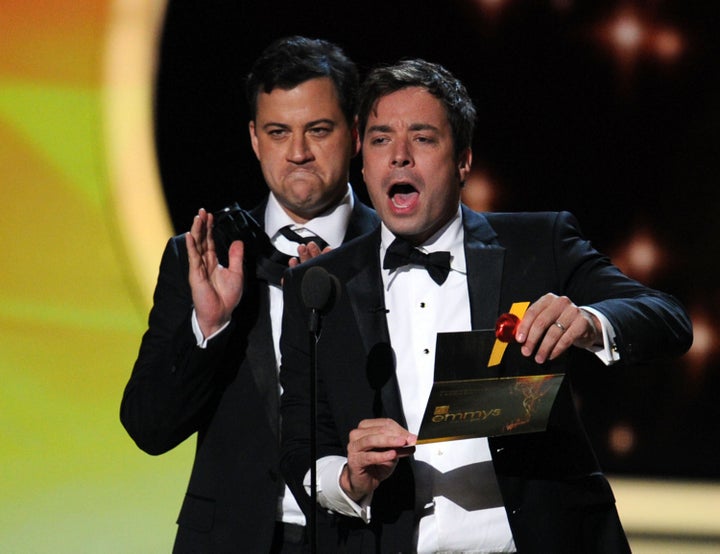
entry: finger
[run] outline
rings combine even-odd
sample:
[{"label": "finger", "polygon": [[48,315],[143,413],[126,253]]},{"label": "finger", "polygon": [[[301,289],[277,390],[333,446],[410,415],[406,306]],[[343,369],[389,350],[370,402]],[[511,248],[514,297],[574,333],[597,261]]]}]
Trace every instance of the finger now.
[{"label": "finger", "polygon": [[[562,314],[567,310],[571,313],[578,308],[567,297],[548,293],[538,301],[531,315],[533,319],[527,332],[527,337],[521,350],[524,356],[530,356],[537,349],[536,361],[541,360],[537,363],[542,363],[555,345],[560,336],[567,330],[567,325],[561,323],[557,324]],[[571,321],[574,316],[570,315],[566,321]]]},{"label": "finger", "polygon": [[537,350],[535,357],[535,361],[540,364],[544,363],[548,358],[553,359],[558,356],[568,348],[572,344],[573,340],[571,339],[567,328],[563,329],[559,325],[553,324],[547,330]]},{"label": "finger", "polygon": [[383,432],[378,433],[367,433],[360,436],[348,444],[348,452],[352,451],[359,452],[394,450],[401,449],[412,445],[413,440],[407,432],[400,434],[390,434]]},{"label": "finger", "polygon": [[356,428],[349,433],[349,443],[359,443],[370,448],[379,447],[399,447],[406,446],[409,433],[396,422],[388,418],[363,419]]},{"label": "finger", "polygon": [[413,455],[414,454],[416,449],[414,445],[410,446],[399,448],[394,449],[399,459],[400,458],[409,457]]},{"label": "finger", "polygon": [[530,333],[530,331],[537,317],[542,313],[555,297],[555,295],[551,293],[547,293],[528,307],[517,329],[516,335],[516,339],[520,344],[526,341]]},{"label": "finger", "polygon": [[311,242],[306,245],[298,245],[298,256],[301,264],[315,257],[320,256],[321,252],[318,246],[313,242]]},{"label": "finger", "polygon": [[385,449],[381,450],[368,450],[348,451],[349,456],[348,460],[354,468],[367,468],[373,466],[386,466],[391,467],[395,465],[399,458],[395,449]]},{"label": "finger", "polygon": [[390,428],[394,428],[405,431],[403,427],[399,425],[396,421],[390,418],[371,418],[362,420],[358,424],[358,429],[371,429]]},{"label": "finger", "polygon": [[[190,270],[196,270],[201,267],[201,256],[198,250],[197,246],[196,241],[192,232],[187,232],[185,235],[185,240],[188,257],[189,266]],[[193,223],[193,228],[195,225]]]},{"label": "finger", "polygon": [[298,252],[300,263],[303,263],[320,255],[331,250],[331,247],[326,247],[323,251],[313,240],[306,245],[298,245]]},{"label": "finger", "polygon": [[546,330],[541,343],[537,351],[535,359],[537,363],[543,363],[548,359],[554,359],[567,350],[573,344],[575,340],[584,330],[585,325],[578,321],[579,313],[579,309],[566,297],[558,297],[553,304],[555,309],[563,308],[559,315],[554,316],[554,310],[548,310],[548,318],[553,320],[548,326]]},{"label": "finger", "polygon": [[355,443],[366,449],[381,448],[400,448],[414,446],[418,436],[401,428],[397,430],[381,427],[383,428],[357,429],[350,432],[349,437],[349,443]]},{"label": "finger", "polygon": [[194,241],[195,249],[202,255],[203,242],[204,238],[205,216],[203,214],[204,210],[202,208],[198,213],[193,219],[193,222],[190,231],[190,233]]},{"label": "finger", "polygon": [[307,253],[308,259],[316,257],[320,255],[321,254],[321,250],[317,244],[317,243],[311,241],[307,246]]},{"label": "finger", "polygon": [[391,474],[394,469],[401,458],[408,457],[414,453],[415,449],[413,446],[405,449],[396,449],[365,451],[355,452],[348,451],[348,465],[351,469],[351,473],[357,474],[358,471],[381,481]]},{"label": "finger", "polygon": [[297,252],[298,254],[297,258],[300,264],[310,259],[310,257],[308,253],[308,246],[303,244],[299,244],[297,248]]},{"label": "finger", "polygon": [[214,222],[213,215],[214,214],[206,212],[205,237],[205,251],[204,256],[208,267],[212,268],[216,267],[218,263],[213,235],[212,231]]},{"label": "finger", "polygon": [[577,342],[580,337],[586,333],[587,324],[581,316],[579,315],[560,337],[550,352],[548,359],[553,360],[566,351]]},{"label": "finger", "polygon": [[527,332],[527,336],[521,348],[522,355],[531,356],[546,338],[548,329],[554,319],[554,315],[545,308],[535,316],[529,329]]}]

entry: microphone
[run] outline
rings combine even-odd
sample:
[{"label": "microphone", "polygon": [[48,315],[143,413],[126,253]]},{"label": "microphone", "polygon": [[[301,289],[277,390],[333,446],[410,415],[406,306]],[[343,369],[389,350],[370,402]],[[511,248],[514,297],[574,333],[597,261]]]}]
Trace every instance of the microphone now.
[{"label": "microphone", "polygon": [[309,321],[309,349],[310,353],[309,376],[310,404],[310,455],[311,507],[308,521],[310,550],[311,554],[315,554],[317,550],[317,471],[316,467],[317,451],[317,346],[320,329],[321,316],[329,312],[339,297],[341,288],[339,280],[320,266],[312,266],[304,275],[301,282],[301,297],[305,306],[311,310]]},{"label": "microphone", "polygon": [[316,335],[319,333],[321,316],[329,312],[332,308],[339,297],[341,289],[339,280],[320,266],[314,266],[308,270],[302,278],[301,287],[301,296],[305,306],[311,310],[309,325],[310,332]]}]

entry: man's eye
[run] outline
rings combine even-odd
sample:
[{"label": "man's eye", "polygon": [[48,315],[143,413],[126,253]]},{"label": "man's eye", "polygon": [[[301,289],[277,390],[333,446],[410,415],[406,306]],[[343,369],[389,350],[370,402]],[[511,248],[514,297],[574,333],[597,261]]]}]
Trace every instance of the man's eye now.
[{"label": "man's eye", "polygon": [[387,143],[388,141],[387,137],[375,137],[371,138],[370,143],[372,145],[381,145]]},{"label": "man's eye", "polygon": [[283,137],[286,133],[287,132],[283,129],[273,129],[268,131],[268,135],[272,138],[279,138]]},{"label": "man's eye", "polygon": [[310,134],[316,137],[323,137],[328,135],[331,131],[332,130],[326,127],[315,127],[310,129]]}]

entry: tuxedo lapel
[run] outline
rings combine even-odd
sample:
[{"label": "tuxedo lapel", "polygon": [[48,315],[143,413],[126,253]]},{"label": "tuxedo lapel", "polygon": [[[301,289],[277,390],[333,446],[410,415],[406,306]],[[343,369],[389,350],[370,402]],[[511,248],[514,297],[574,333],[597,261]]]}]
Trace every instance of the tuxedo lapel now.
[{"label": "tuxedo lapel", "polygon": [[496,319],[498,315],[503,267],[504,263],[505,249],[497,243],[496,234],[484,216],[470,210],[463,206],[463,217],[465,250],[467,269],[467,277],[471,307],[472,329],[494,329]]},{"label": "tuxedo lapel", "polygon": [[349,299],[365,349],[367,362],[366,370],[369,383],[378,394],[375,408],[375,417],[390,417],[405,426],[405,421],[395,371],[395,362],[390,342],[379,261],[379,247],[380,235],[379,229],[366,240],[354,246],[354,275],[347,280],[346,288]]},{"label": "tuxedo lapel", "polygon": [[[262,399],[268,421],[273,432],[279,439],[279,385],[276,356],[272,336],[272,328],[270,314],[269,285],[263,281],[253,281],[250,285],[255,290],[246,290],[245,295],[257,298],[257,315],[253,326],[248,335],[247,358],[249,369]],[[252,210],[251,214],[260,224],[264,228],[264,216],[267,203],[266,198],[262,203]]]},{"label": "tuxedo lapel", "polygon": [[276,360],[272,337],[272,331],[270,317],[268,286],[263,282],[257,282],[255,293],[258,299],[258,310],[256,322],[248,336],[247,355],[247,360],[266,412],[267,418],[274,433],[279,437],[279,385]]},{"label": "tuxedo lapel", "polygon": [[346,288],[366,352],[370,350],[374,344],[380,341],[389,341],[389,336],[385,319],[385,306],[378,258],[379,242],[379,233],[373,233],[372,237],[353,247],[353,275],[347,280]]}]

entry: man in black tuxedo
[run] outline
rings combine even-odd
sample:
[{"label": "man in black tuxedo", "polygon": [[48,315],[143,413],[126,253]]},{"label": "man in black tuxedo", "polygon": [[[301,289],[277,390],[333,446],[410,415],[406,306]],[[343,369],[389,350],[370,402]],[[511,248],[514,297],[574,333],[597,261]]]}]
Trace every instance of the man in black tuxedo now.
[{"label": "man in black tuxedo", "polygon": [[496,552],[547,553],[629,552],[629,548],[616,511],[612,492],[598,465],[572,402],[568,374],[562,383],[544,432],[415,445],[433,379],[436,333],[494,328],[497,318],[515,302],[532,301],[501,364],[477,377],[502,377],[583,371],[571,362],[571,355],[590,350],[606,363],[632,364],[684,353],[692,341],[691,323],[676,299],[627,278],[581,236],[576,220],[568,213],[476,213],[460,205],[460,191],[471,165],[471,144],[475,110],[463,85],[441,66],[415,59],[372,71],[361,90],[359,116],[365,181],[382,224],[378,230],[286,274],[282,341],[282,470],[305,510],[308,506],[309,438],[308,345],[302,324],[308,317],[298,289],[307,268],[319,265],[338,277],[343,289],[333,308],[325,315],[317,348],[317,498],[339,530],[334,548],[355,552]]},{"label": "man in black tuxedo", "polygon": [[[250,212],[277,250],[257,271],[248,254],[259,246],[235,240],[225,252],[215,251],[214,217],[201,208],[189,233],[170,239],[163,256],[147,331],[122,401],[121,421],[138,446],[150,454],[163,454],[197,432],[197,452],[186,496],[180,514],[174,552],[304,552],[307,548],[304,517],[279,473],[279,405],[278,360],[282,297],[279,278],[283,270],[333,247],[372,229],[379,223],[376,214],[357,199],[348,183],[350,161],[359,149],[355,113],[358,76],[355,66],[336,45],[323,41],[290,36],[271,45],[257,60],[248,78],[247,93],[251,111],[249,127],[252,144],[270,191],[267,200]],[[218,256],[229,258],[225,265],[218,264]]]}]

